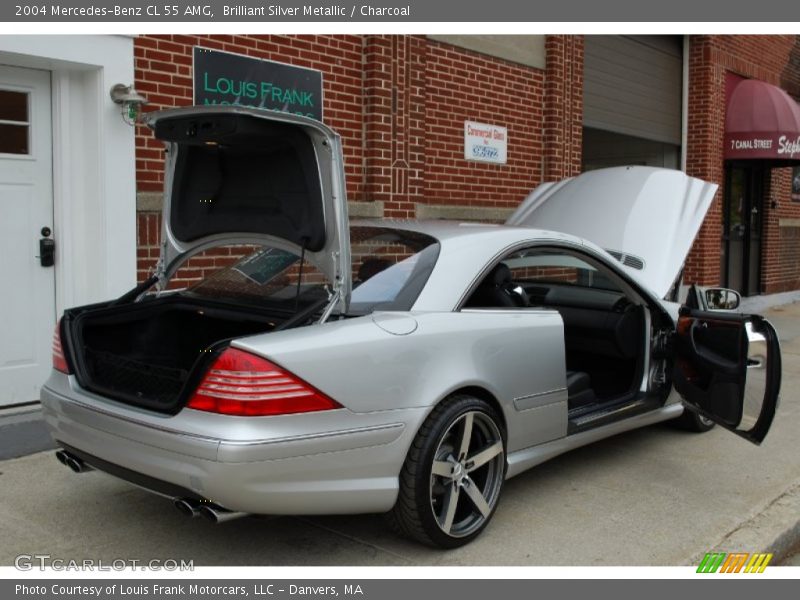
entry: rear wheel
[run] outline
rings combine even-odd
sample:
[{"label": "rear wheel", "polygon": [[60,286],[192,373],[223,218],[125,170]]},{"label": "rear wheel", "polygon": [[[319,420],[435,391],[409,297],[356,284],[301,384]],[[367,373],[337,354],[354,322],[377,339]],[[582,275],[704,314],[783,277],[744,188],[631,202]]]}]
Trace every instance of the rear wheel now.
[{"label": "rear wheel", "polygon": [[400,490],[396,505],[388,515],[388,519],[393,528],[402,534],[427,544],[447,548],[462,546],[478,536],[494,514],[505,477],[505,442],[501,419],[485,401],[466,395],[457,395],[445,401],[432,412],[416,436],[400,474]]}]

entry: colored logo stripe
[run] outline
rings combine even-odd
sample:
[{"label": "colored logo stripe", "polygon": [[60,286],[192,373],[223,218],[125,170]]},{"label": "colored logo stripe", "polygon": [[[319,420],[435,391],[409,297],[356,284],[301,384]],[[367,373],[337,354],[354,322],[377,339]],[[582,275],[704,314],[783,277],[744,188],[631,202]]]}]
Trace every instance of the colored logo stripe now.
[{"label": "colored logo stripe", "polygon": [[700,573],[738,573],[742,572],[747,573],[763,573],[765,569],[773,557],[772,553],[756,553],[752,554],[746,553],[707,553],[702,560],[695,572]]},{"label": "colored logo stripe", "polygon": [[726,556],[726,553],[707,553],[701,562],[697,569],[696,573],[716,573]]},{"label": "colored logo stripe", "polygon": [[749,557],[749,553],[732,553],[728,554],[727,558],[722,565],[720,572],[723,573],[739,573]]},{"label": "colored logo stripe", "polygon": [[772,553],[764,554],[766,553],[761,553],[757,554],[753,554],[744,571],[746,573],[763,573],[765,569],[773,557]]}]

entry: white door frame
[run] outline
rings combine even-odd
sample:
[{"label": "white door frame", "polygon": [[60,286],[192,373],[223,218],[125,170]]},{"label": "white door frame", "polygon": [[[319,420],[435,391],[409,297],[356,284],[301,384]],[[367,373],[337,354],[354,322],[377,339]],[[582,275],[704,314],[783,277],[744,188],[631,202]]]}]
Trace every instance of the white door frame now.
[{"label": "white door frame", "polygon": [[115,297],[134,286],[136,279],[136,197],[134,128],[123,122],[118,106],[111,102],[108,91],[116,83],[132,84],[134,80],[133,39],[129,36],[74,35],[31,35],[27,36],[0,36],[0,64],[49,70],[52,74],[53,146],[54,238],[56,242],[56,309],[59,314],[66,308]]}]

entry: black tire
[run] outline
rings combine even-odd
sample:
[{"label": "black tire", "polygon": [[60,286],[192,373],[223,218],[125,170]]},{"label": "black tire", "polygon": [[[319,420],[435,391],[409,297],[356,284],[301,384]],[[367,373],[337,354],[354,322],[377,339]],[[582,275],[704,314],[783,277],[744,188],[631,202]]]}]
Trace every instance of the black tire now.
[{"label": "black tire", "polygon": [[[505,432],[501,420],[494,409],[484,401],[468,395],[455,395],[444,401],[433,410],[417,433],[400,474],[398,500],[386,517],[391,527],[400,534],[426,544],[443,548],[453,548],[465,545],[477,537],[489,523],[496,509],[505,476],[506,467],[505,450]],[[468,439],[464,442],[467,425],[469,429]]]},{"label": "black tire", "polygon": [[673,423],[679,428],[689,432],[702,433],[709,431],[714,428],[716,424],[712,421],[690,409],[686,408],[679,418],[674,419]]}]

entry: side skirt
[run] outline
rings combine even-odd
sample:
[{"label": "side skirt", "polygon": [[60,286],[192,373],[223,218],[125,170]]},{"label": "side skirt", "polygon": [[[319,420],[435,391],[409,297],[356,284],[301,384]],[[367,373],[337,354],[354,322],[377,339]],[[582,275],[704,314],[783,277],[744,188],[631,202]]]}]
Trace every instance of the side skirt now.
[{"label": "side skirt", "polygon": [[508,459],[507,479],[515,476],[530,468],[571,450],[620,433],[678,417],[684,410],[682,403],[675,403],[650,412],[645,413],[626,419],[567,436],[542,444],[523,449],[509,454]]}]

